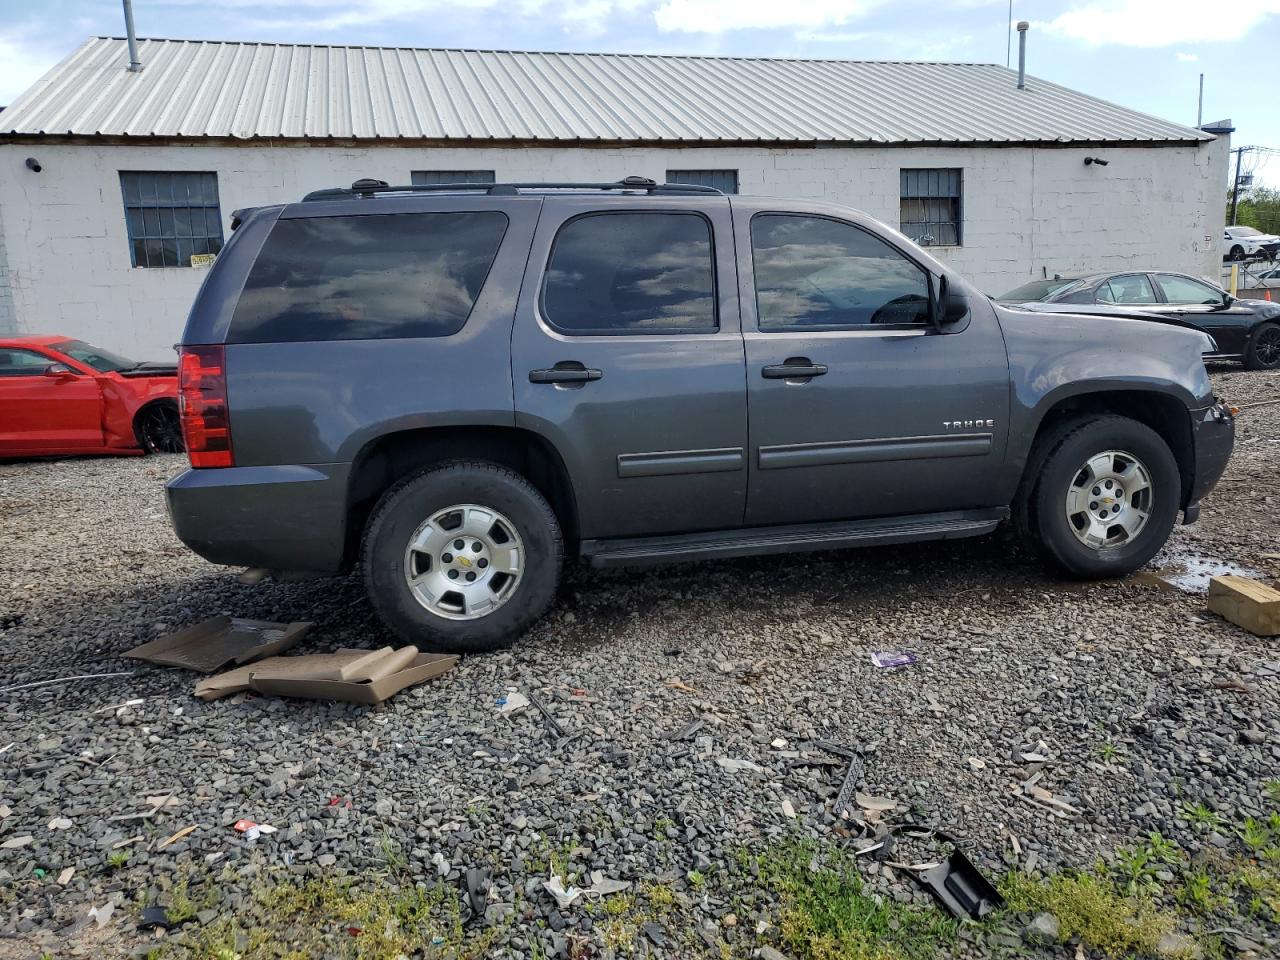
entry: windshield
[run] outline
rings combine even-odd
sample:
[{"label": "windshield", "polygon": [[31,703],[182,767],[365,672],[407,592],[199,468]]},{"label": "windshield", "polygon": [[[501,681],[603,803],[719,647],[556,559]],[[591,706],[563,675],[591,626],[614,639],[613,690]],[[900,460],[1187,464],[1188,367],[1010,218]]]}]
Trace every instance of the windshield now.
[{"label": "windshield", "polygon": [[1243,237],[1258,236],[1262,235],[1260,231],[1254,228],[1246,226],[1234,226],[1227,229],[1228,233],[1235,237]]},{"label": "windshield", "polygon": [[1057,278],[1059,279],[1033,281],[1008,291],[997,299],[1003,301],[1025,302],[1046,300],[1055,294],[1065,292],[1078,285],[1080,281],[1072,279]]},{"label": "windshield", "polygon": [[102,348],[96,347],[81,341],[70,341],[54,345],[54,349],[99,372],[118,372],[133,369],[138,366],[136,362],[113,353]]}]

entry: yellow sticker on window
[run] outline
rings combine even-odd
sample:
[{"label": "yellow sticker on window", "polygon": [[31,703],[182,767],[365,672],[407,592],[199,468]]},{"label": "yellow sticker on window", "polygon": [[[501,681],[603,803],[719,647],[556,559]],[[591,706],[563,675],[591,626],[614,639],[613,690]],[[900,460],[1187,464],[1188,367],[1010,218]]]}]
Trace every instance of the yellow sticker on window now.
[{"label": "yellow sticker on window", "polygon": [[190,259],[190,265],[193,267],[207,267],[213,264],[216,254],[193,254]]}]

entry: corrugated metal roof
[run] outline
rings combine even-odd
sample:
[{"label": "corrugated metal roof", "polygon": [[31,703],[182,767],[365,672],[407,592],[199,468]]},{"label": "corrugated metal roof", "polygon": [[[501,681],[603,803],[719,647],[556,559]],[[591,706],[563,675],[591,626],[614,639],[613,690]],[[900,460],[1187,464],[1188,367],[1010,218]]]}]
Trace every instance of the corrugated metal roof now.
[{"label": "corrugated metal roof", "polygon": [[1129,110],[1036,78],[1018,91],[1015,71],[989,64],[701,57],[325,46],[140,39],[141,73],[130,73],[125,39],[90,39],[0,114],[0,133],[86,136],[547,141],[864,143],[1181,142],[1212,139],[1200,131]]}]

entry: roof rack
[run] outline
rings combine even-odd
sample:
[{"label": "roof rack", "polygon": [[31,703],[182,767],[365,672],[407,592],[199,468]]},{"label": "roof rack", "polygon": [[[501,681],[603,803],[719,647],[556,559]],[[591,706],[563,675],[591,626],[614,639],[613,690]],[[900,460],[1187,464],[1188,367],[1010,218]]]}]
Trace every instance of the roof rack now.
[{"label": "roof rack", "polygon": [[710,186],[678,183],[658,183],[652,179],[636,176],[629,176],[615,182],[572,182],[449,183],[431,184],[390,185],[385,181],[370,179],[359,179],[348,188],[330,188],[309,192],[303,197],[303,201],[337,200],[355,198],[368,198],[388,194],[446,192],[481,192],[493,196],[515,196],[522,191],[559,190],[641,191],[651,194],[700,194],[723,195],[722,191]]}]

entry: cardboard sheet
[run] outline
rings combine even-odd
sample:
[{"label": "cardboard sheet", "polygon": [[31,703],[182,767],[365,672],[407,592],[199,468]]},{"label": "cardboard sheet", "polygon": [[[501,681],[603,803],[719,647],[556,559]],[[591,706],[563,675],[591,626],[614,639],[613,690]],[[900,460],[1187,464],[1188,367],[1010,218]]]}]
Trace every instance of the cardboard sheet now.
[{"label": "cardboard sheet", "polygon": [[231,664],[244,664],[278,654],[296,645],[311,627],[311,622],[280,623],[219,616],[141,645],[127,652],[123,656],[163,665],[180,667],[210,674]]},{"label": "cardboard sheet", "polygon": [[[407,667],[385,676],[368,681],[317,680],[298,677],[263,678],[253,674],[250,679],[250,688],[256,692],[278,696],[341,701],[370,705],[379,703],[407,687],[441,675],[453,667],[459,659],[458,655],[446,654],[418,653]],[[303,658],[278,658],[283,661]]]}]

